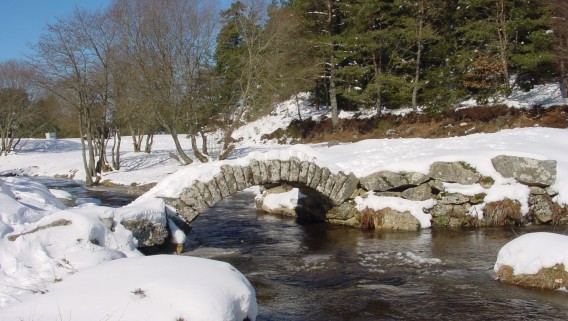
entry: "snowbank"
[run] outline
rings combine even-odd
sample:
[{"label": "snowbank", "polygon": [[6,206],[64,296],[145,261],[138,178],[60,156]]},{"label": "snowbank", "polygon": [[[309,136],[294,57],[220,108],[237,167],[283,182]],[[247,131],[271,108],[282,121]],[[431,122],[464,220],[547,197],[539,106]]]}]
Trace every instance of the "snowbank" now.
[{"label": "snowbank", "polygon": [[[137,204],[119,208],[112,208],[91,204],[70,208],[66,207],[44,186],[26,178],[0,178],[0,291],[0,314],[3,320],[55,320],[63,317],[72,320],[173,320],[180,318],[187,320],[254,320],[257,312],[254,290],[246,278],[231,266],[221,262],[185,257],[163,256],[145,257],[136,249],[137,239],[119,223],[138,219],[166,225],[166,209],[163,200],[153,198]],[[185,236],[182,231],[173,227],[173,240],[184,242]],[[68,197],[65,193],[55,192],[58,196]]]},{"label": "snowbank", "polygon": [[102,320],[116,321],[161,320],[221,321],[242,321],[247,318],[255,320],[258,310],[254,290],[246,278],[232,266],[223,262],[184,256],[161,255],[115,260],[86,269],[50,286],[49,291],[43,294],[31,294],[21,297],[22,302],[1,311],[2,320],[32,320],[36,321],[69,320],[97,321]]}]

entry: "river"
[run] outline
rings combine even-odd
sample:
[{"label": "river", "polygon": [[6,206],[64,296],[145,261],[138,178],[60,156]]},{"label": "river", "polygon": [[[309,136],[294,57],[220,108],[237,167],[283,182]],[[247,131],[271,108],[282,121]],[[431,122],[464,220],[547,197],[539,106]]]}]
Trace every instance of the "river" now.
[{"label": "river", "polygon": [[[193,229],[186,244],[187,251],[184,255],[207,257],[231,263],[249,279],[255,288],[260,311],[257,320],[462,320],[568,320],[568,292],[527,289],[502,284],[493,279],[493,267],[499,248],[518,235],[535,231],[553,231],[568,235],[568,227],[538,226],[506,228],[454,229],[426,229],[413,232],[381,232],[324,224],[299,224],[293,219],[259,213],[254,207],[254,193],[241,192],[222,201],[201,215],[192,223]],[[112,205],[123,198],[119,205],[129,202],[132,197],[115,191],[107,192],[87,190],[83,197],[101,197],[103,204]],[[107,196],[115,199],[109,202]]]}]

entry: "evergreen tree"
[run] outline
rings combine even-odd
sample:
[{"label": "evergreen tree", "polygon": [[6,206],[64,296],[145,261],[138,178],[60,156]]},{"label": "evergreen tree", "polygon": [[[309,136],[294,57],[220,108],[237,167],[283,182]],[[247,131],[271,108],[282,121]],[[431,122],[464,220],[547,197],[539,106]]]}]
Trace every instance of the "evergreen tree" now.
[{"label": "evergreen tree", "polygon": [[333,127],[337,129],[338,123],[338,108],[336,80],[338,66],[341,64],[342,56],[338,55],[341,45],[342,21],[343,17],[338,7],[340,6],[342,1],[326,0],[294,0],[289,3],[302,19],[302,27],[306,41],[311,45],[310,51],[313,51],[318,60],[321,67],[320,77],[316,79],[315,96],[317,103],[323,102],[330,106],[331,110]]}]

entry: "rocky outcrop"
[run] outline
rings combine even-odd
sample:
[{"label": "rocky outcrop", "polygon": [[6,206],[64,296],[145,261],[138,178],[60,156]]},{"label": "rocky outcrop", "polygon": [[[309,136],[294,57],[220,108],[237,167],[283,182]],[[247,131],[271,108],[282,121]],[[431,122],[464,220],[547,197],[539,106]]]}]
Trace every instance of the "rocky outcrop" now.
[{"label": "rocky outcrop", "polygon": [[530,186],[547,187],[553,184],[556,179],[556,168],[557,162],[554,160],[538,160],[530,158],[501,155],[492,159],[492,163],[495,169],[503,176],[508,178],[510,177],[514,178],[517,182]]}]

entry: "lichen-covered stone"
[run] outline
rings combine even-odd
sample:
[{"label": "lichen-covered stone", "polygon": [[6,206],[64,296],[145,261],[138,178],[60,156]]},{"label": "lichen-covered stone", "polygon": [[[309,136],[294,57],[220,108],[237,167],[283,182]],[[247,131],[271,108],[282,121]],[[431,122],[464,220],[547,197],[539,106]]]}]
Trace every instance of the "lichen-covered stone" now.
[{"label": "lichen-covered stone", "polygon": [[240,166],[232,166],[235,181],[236,181],[238,191],[242,191],[248,187],[244,175],[243,168]]},{"label": "lichen-covered stone", "polygon": [[211,203],[214,204],[219,201],[223,198],[215,180],[213,179],[205,184],[211,195],[212,199]]},{"label": "lichen-covered stone", "polygon": [[417,172],[402,172],[380,171],[372,174],[360,179],[360,183],[363,188],[369,191],[385,191],[406,188],[420,185],[431,179],[428,176]]},{"label": "lichen-covered stone", "polygon": [[244,188],[247,188],[256,185],[254,182],[251,166],[243,166],[242,169],[244,180],[246,187]]},{"label": "lichen-covered stone", "polygon": [[502,155],[500,155],[492,159],[492,163],[495,169],[504,177],[511,177],[520,183],[530,186],[547,187],[553,184],[556,179],[556,170],[557,162],[554,160],[539,160],[530,158]]},{"label": "lichen-covered stone", "polygon": [[310,163],[307,161],[302,161],[300,164],[300,169],[298,178],[298,182],[305,184],[307,184],[308,174]]},{"label": "lichen-covered stone", "polygon": [[230,194],[233,194],[239,191],[235,177],[233,167],[229,165],[225,165],[221,166],[221,172],[222,172]]},{"label": "lichen-covered stone", "polygon": [[406,189],[400,194],[403,198],[415,201],[422,201],[427,200],[433,198],[432,191],[432,190],[429,184],[425,183],[415,187]]},{"label": "lichen-covered stone", "polygon": [[255,185],[259,185],[263,184],[262,179],[260,167],[259,162],[260,161],[254,160],[254,159],[249,162],[249,167],[251,170],[252,178],[254,186]]},{"label": "lichen-covered stone", "polygon": [[359,180],[353,173],[349,173],[346,179],[343,183],[338,189],[336,194],[333,197],[334,203],[339,204],[345,201],[351,197],[357,189],[359,184]]},{"label": "lichen-covered stone", "polygon": [[457,183],[467,185],[474,184],[478,183],[481,176],[473,167],[464,162],[433,162],[430,167],[429,176],[436,179],[446,182],[451,183]]},{"label": "lichen-covered stone", "polygon": [[281,161],[280,168],[280,177],[282,181],[289,181],[290,175],[290,163],[287,159],[286,161]]},{"label": "lichen-covered stone", "polygon": [[267,161],[266,162],[267,166],[268,178],[268,182],[271,183],[277,183],[280,181],[281,177],[281,164],[279,160],[269,160]]},{"label": "lichen-covered stone", "polygon": [[327,168],[323,168],[321,172],[321,177],[319,183],[315,188],[317,191],[325,195],[325,187],[329,178],[331,173],[329,169]]},{"label": "lichen-covered stone", "polygon": [[199,181],[195,181],[193,185],[202,196],[203,199],[207,206],[212,206],[217,201],[214,201],[213,197],[210,192],[210,191],[205,184]]},{"label": "lichen-covered stone", "polygon": [[228,187],[226,182],[225,181],[224,175],[223,173],[219,173],[214,176],[214,179],[216,183],[220,193],[223,199],[224,198],[228,196],[231,195],[231,194]]},{"label": "lichen-covered stone", "polygon": [[452,193],[450,194],[446,194],[441,197],[439,202],[442,204],[453,204],[457,205],[462,204],[469,202],[469,197],[458,193]]},{"label": "lichen-covered stone", "polygon": [[290,157],[289,161],[290,163],[290,170],[289,181],[293,182],[297,182],[299,177],[300,169],[300,161],[298,158],[294,157]]},{"label": "lichen-covered stone", "polygon": [[444,191],[445,190],[444,187],[443,182],[437,179],[432,179],[428,181],[428,185],[431,187],[432,193],[437,194]]},{"label": "lichen-covered stone", "polygon": [[155,246],[164,244],[169,235],[166,224],[161,224],[156,222],[152,222],[146,219],[123,221],[120,223],[128,230],[129,230],[138,241],[138,247],[142,247]]},{"label": "lichen-covered stone", "polygon": [[336,183],[338,179],[337,175],[330,173],[330,174],[326,183],[324,187],[323,194],[331,198],[331,193],[335,184]]},{"label": "lichen-covered stone", "polygon": [[552,201],[548,195],[544,194],[538,195],[531,195],[529,198],[529,202],[530,208],[529,215],[532,216],[536,223],[540,223],[544,224],[551,223],[555,220],[559,218],[560,211],[560,207]]},{"label": "lichen-covered stone", "polygon": [[314,169],[314,175],[312,180],[311,181],[309,186],[313,189],[316,189],[322,179],[322,175],[323,169],[320,167],[316,165]]}]

